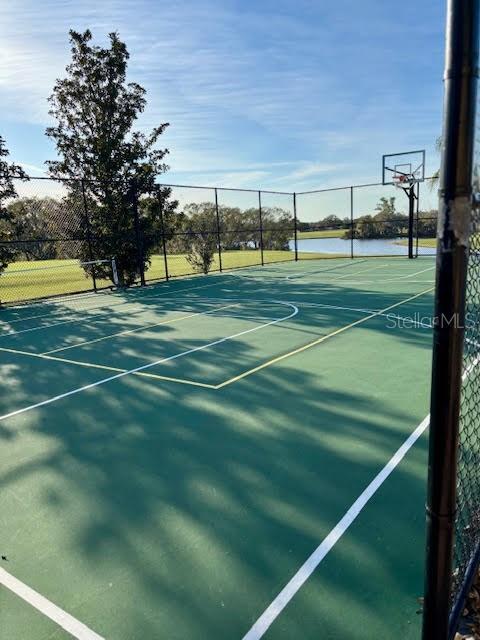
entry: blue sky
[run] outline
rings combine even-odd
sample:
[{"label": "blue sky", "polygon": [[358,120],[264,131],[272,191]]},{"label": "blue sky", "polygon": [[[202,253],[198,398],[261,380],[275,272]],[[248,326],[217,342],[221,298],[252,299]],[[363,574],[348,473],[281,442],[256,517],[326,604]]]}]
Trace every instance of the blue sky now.
[{"label": "blue sky", "polygon": [[13,159],[24,164],[32,175],[41,175],[44,160],[55,158],[55,148],[43,133],[49,122],[47,98],[57,77],[62,77],[69,58],[68,30],[91,28],[95,41],[104,45],[107,32],[118,31],[130,51],[129,78],[147,88],[148,107],[137,126],[146,130],[166,120],[172,124],[160,143],[170,149],[168,181],[204,185],[219,185],[296,191],[380,180],[381,154],[426,147],[429,173],[437,168],[439,160],[433,145],[441,130],[444,17],[444,2],[432,0],[394,2],[389,0],[275,0],[210,1],[118,0],[16,0],[15,4],[4,2],[0,10],[0,133],[5,137]]}]

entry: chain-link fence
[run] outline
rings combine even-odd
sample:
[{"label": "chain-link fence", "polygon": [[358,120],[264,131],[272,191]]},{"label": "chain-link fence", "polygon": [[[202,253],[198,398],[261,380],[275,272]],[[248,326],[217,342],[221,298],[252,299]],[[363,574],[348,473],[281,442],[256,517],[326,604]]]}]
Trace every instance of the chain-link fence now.
[{"label": "chain-link fence", "polygon": [[[435,307],[430,414],[427,514],[427,535],[424,608],[422,640],[449,640],[455,638],[463,614],[475,628],[467,636],[477,637],[479,632],[478,597],[476,590],[467,598],[480,561],[480,210],[480,107],[478,102],[480,22],[480,0],[449,2],[446,36],[444,115],[442,137],[442,157],[439,181],[438,255],[436,261]],[[471,609],[465,607],[466,602],[472,604]]]},{"label": "chain-link fence", "polygon": [[[151,193],[138,194],[135,185],[129,185],[123,190],[110,191],[108,186],[80,180],[61,181],[45,178],[31,178],[27,181],[16,181],[17,197],[7,204],[7,214],[0,228],[0,259],[5,267],[0,273],[0,300],[2,304],[113,287],[111,259],[115,258],[120,285],[141,285],[177,277],[303,259],[345,256],[353,257],[369,255],[406,255],[406,197],[396,189],[379,185],[366,185],[296,194],[273,191],[156,184]],[[424,253],[421,234],[432,243],[437,216],[434,210],[428,227],[417,222],[418,255]],[[422,208],[418,207],[418,218],[426,219]]]},{"label": "chain-link fence", "polygon": [[465,327],[458,447],[455,534],[452,594],[453,607],[462,607],[467,593],[462,593],[470,582],[473,568],[478,565],[478,556],[480,549],[480,236],[480,216],[477,210],[470,246],[466,288]]},{"label": "chain-link fence", "polygon": [[[408,210],[409,200],[402,190],[389,185],[375,184],[367,184],[348,187],[296,193],[298,224],[298,248],[300,259],[315,259],[329,257],[408,256],[409,214]],[[415,216],[413,226],[414,256],[435,256],[436,247],[437,204],[436,179],[429,179],[416,190]]]}]

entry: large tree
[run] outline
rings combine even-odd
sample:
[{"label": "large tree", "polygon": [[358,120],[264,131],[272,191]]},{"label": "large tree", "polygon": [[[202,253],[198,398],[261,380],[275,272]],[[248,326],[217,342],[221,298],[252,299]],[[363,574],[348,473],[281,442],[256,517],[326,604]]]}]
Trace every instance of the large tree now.
[{"label": "large tree", "polygon": [[[83,33],[70,31],[72,62],[66,67],[66,78],[57,80],[50,98],[50,114],[56,121],[55,125],[47,128],[46,134],[55,141],[59,159],[47,162],[51,176],[67,180],[75,199],[82,197],[77,179],[84,179],[85,200],[90,218],[88,232],[94,239],[93,245],[99,259],[115,255],[120,279],[126,285],[137,279],[140,266],[137,242],[138,228],[135,227],[133,202],[144,193],[166,202],[170,192],[155,184],[155,177],[169,169],[163,161],[168,149],[155,149],[157,141],[168,125],[164,123],[157,126],[148,134],[133,130],[134,122],[146,107],[145,89],[135,82],[127,82],[127,66],[129,55],[126,46],[115,33],[109,34],[110,46],[106,48],[91,44],[92,33],[88,30]],[[156,221],[144,215],[141,230],[147,238],[152,235]],[[148,266],[150,247],[144,244],[141,259],[144,268]]]},{"label": "large tree", "polygon": [[9,163],[6,158],[8,157],[9,153],[4,139],[0,135],[0,274],[4,270],[13,259],[16,252],[16,247],[13,243],[15,239],[15,231],[12,222],[12,216],[7,204],[17,197],[17,193],[15,187],[15,179],[27,180],[28,179],[21,167],[13,163]]}]

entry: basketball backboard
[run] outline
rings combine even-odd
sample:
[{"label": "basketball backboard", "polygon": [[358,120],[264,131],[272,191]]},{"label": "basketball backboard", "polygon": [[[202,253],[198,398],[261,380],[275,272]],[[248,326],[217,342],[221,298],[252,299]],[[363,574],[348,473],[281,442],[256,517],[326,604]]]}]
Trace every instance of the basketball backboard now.
[{"label": "basketball backboard", "polygon": [[405,186],[424,181],[425,177],[425,150],[410,151],[392,154],[385,154],[382,158],[382,183],[385,185]]}]

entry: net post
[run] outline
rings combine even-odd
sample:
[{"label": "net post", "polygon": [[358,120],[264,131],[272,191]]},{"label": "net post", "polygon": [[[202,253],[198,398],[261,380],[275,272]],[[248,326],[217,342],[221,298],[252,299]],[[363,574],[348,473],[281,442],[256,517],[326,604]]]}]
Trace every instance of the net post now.
[{"label": "net post", "polygon": [[354,257],[354,188],[352,185],[350,188],[350,247],[351,259],[355,258]]},{"label": "net post", "polygon": [[217,188],[214,189],[215,201],[216,224],[217,232],[218,253],[219,263],[219,267],[221,273],[222,271],[222,261],[221,242],[220,219],[219,213],[218,198],[218,192]]},{"label": "net post", "polygon": [[440,176],[433,354],[427,507],[427,533],[424,606],[422,640],[446,640],[452,636],[452,621],[450,617],[455,520],[459,427],[462,378],[462,355],[464,332],[465,298],[469,235],[473,201],[472,193],[473,153],[478,65],[478,38],[479,0],[448,0],[447,17],[443,143],[442,162]]},{"label": "net post", "polygon": [[134,178],[131,182],[130,195],[131,193],[131,202],[133,210],[135,234],[137,253],[137,264],[140,276],[140,280],[141,286],[145,286],[146,284],[145,280],[143,246],[141,235],[138,206],[138,195],[137,182]]},{"label": "net post", "polygon": [[167,282],[169,281],[168,260],[167,256],[166,239],[165,225],[163,211],[163,204],[164,200],[163,196],[162,187],[160,187],[159,194],[160,219],[161,225],[162,249],[164,262],[165,278]]},{"label": "net post", "polygon": [[294,245],[295,257],[295,261],[298,261],[298,228],[297,207],[296,192],[294,192],[293,195],[293,200],[294,222]]},{"label": "net post", "polygon": [[112,278],[113,282],[116,287],[120,286],[119,285],[119,281],[115,257],[111,258]]},{"label": "net post", "polygon": [[259,189],[258,194],[259,219],[260,229],[260,239],[261,261],[261,265],[264,266],[264,256],[263,233],[263,228],[262,211],[261,196],[261,192]]},{"label": "net post", "polygon": [[[94,259],[93,254],[92,242],[91,229],[89,215],[88,204],[86,194],[85,185],[85,181],[82,177],[81,182],[81,187],[86,229],[88,250],[89,256],[89,260],[93,262]],[[97,291],[97,286],[95,270],[95,266],[93,264],[91,273],[92,277],[93,288],[96,293]]]}]

